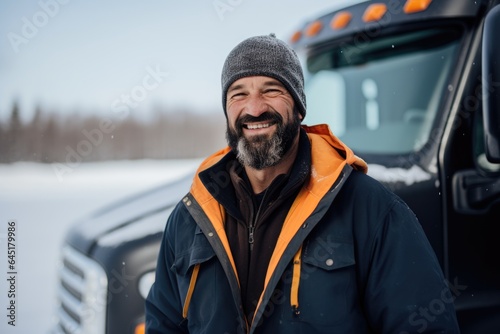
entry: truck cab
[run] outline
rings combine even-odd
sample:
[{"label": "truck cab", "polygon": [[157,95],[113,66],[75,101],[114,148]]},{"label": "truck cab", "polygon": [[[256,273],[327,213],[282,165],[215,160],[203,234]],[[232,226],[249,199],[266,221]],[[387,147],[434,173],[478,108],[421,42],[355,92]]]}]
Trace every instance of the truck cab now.
[{"label": "truck cab", "polygon": [[[442,303],[454,302],[462,333],[500,333],[500,244],[497,240],[500,220],[500,46],[494,35],[500,31],[500,0],[383,0],[365,2],[333,11],[304,24],[289,41],[302,59],[306,82],[307,110],[306,124],[328,123],[334,133],[369,164],[369,173],[402,198],[416,214],[440,262],[451,292],[430,304],[426,312],[417,312],[408,319],[418,332],[424,332],[426,325],[440,312]],[[144,300],[153,281],[157,256],[166,220],[173,207],[189,189],[194,171],[186,177],[107,207],[75,224],[68,233],[62,253],[63,265],[60,275],[58,324],[55,333],[144,333]]]}]

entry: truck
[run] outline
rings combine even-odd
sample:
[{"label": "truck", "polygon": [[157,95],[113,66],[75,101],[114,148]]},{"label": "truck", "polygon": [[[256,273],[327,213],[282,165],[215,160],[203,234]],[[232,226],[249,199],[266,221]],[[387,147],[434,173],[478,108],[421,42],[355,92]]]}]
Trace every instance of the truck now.
[{"label": "truck", "polygon": [[[401,197],[416,214],[442,266],[450,292],[431,302],[427,308],[409,316],[417,334],[425,331],[425,324],[432,321],[446,303],[454,303],[462,333],[500,333],[500,244],[498,240],[500,220],[500,45],[496,34],[500,33],[500,0],[378,0],[364,2],[341,8],[307,21],[291,37],[289,42],[303,62],[308,109],[305,124],[328,123],[335,134],[369,164],[369,174]],[[55,333],[127,334],[145,333],[144,301],[153,282],[157,257],[166,221],[173,207],[189,190],[194,171],[182,178],[113,204],[74,224],[67,234],[62,249],[62,263],[58,292],[59,305]]]}]

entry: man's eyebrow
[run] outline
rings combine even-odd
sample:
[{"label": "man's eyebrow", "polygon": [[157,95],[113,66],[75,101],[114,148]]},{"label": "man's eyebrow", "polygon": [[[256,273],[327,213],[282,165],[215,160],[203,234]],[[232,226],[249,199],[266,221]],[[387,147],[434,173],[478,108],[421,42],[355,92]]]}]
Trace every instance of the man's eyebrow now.
[{"label": "man's eyebrow", "polygon": [[243,89],[245,87],[241,84],[239,84],[235,85],[233,87],[233,85],[229,87],[227,93],[229,93],[235,90]]},{"label": "man's eyebrow", "polygon": [[[266,81],[263,84],[264,87],[271,87],[276,86],[281,87],[286,89],[286,87],[279,81],[275,79],[270,79]],[[244,84],[235,84],[237,85],[232,85],[229,87],[227,92],[228,94],[233,91],[242,89],[246,88]]]},{"label": "man's eyebrow", "polygon": [[272,79],[267,81],[262,85],[267,86],[278,86],[284,88],[286,87],[279,81],[275,79]]}]

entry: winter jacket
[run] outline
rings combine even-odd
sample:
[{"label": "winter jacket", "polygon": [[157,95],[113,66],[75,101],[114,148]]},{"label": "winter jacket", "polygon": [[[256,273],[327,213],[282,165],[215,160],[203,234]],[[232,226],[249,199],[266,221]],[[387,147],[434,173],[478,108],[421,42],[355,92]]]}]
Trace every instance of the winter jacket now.
[{"label": "winter jacket", "polygon": [[326,125],[312,127],[305,127],[311,146],[311,162],[310,175],[290,208],[269,263],[262,293],[252,321],[247,321],[243,312],[238,275],[224,228],[226,211],[214,198],[229,183],[227,175],[216,175],[213,179],[218,181],[206,186],[199,177],[200,173],[217,169],[218,164],[230,153],[228,147],[210,157],[200,166],[190,191],[176,207],[168,219],[158,259],[156,278],[146,301],[146,333],[274,333],[459,333],[451,295],[438,262],[416,217],[402,200],[365,174],[366,164],[332,134]]},{"label": "winter jacket", "polygon": [[310,175],[311,159],[311,149],[309,140],[305,130],[301,129],[299,137],[297,154],[293,165],[287,173],[277,175],[266,189],[259,194],[254,194],[252,187],[244,168],[235,158],[235,154],[227,154],[215,166],[200,174],[200,178],[205,185],[210,185],[217,181],[213,175],[229,174],[231,181],[217,193],[213,193],[214,197],[225,208],[225,230],[238,276],[243,308],[249,322],[253,317],[254,311],[260,297],[263,288],[268,265],[286,217],[298,193]]}]

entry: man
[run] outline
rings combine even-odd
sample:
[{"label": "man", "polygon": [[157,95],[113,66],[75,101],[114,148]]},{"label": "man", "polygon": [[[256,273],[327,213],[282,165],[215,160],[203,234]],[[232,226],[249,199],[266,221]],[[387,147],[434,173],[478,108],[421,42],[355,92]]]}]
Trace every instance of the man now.
[{"label": "man", "polygon": [[[458,329],[451,296],[436,258],[415,216],[402,200],[365,174],[368,166],[331,133],[326,125],[312,127],[300,126],[307,110],[302,69],[295,52],[283,42],[271,35],[253,37],[241,42],[228,55],[222,71],[222,100],[227,119],[227,136],[229,147],[216,153],[204,161],[197,172],[190,191],[176,207],[168,219],[159,256],[155,282],[146,301],[146,323],[148,333],[394,333],[421,332],[457,333]],[[437,312],[428,313],[429,306],[439,305]]]}]

